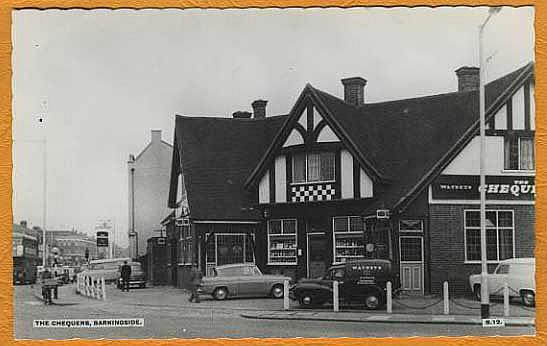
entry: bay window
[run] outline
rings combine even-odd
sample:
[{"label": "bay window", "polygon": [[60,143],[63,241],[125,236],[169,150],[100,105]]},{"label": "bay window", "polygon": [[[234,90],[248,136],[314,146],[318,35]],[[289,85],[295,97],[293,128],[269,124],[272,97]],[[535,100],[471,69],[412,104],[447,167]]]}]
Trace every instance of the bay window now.
[{"label": "bay window", "polygon": [[331,181],[335,181],[335,154],[332,152],[313,152],[309,153],[298,153],[294,155],[292,164],[293,170],[292,182],[297,183],[316,182]]},{"label": "bay window", "polygon": [[[514,226],[513,211],[507,210],[488,210],[486,213],[486,227],[487,261],[498,261],[514,257]],[[464,219],[465,225],[465,257],[466,261],[481,261],[480,231],[480,210],[466,210]]]}]

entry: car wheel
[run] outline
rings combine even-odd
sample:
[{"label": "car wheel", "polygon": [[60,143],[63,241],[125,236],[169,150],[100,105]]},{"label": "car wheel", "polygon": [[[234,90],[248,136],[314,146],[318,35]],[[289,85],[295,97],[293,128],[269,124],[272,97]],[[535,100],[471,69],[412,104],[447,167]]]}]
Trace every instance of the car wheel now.
[{"label": "car wheel", "polygon": [[531,307],[535,305],[535,296],[534,292],[530,291],[522,291],[521,293],[521,297],[522,301],[525,306]]},{"label": "car wheel", "polygon": [[283,298],[284,294],[284,289],[283,285],[282,285],[276,284],[278,285],[274,285],[271,291],[271,296],[276,299]]},{"label": "car wheel", "polygon": [[377,292],[373,292],[366,295],[364,303],[366,309],[375,310],[381,307],[381,300],[380,296]]},{"label": "car wheel", "polygon": [[481,286],[479,284],[475,284],[477,285],[474,285],[473,290],[474,296],[476,300],[481,301]]},{"label": "car wheel", "polygon": [[304,293],[299,299],[299,303],[301,306],[308,307],[312,307],[318,305],[319,305],[319,303],[313,295],[308,293]]},{"label": "car wheel", "polygon": [[226,288],[222,287],[218,288],[217,287],[213,293],[213,295],[214,299],[219,300],[224,300],[226,299],[228,295],[228,291]]}]

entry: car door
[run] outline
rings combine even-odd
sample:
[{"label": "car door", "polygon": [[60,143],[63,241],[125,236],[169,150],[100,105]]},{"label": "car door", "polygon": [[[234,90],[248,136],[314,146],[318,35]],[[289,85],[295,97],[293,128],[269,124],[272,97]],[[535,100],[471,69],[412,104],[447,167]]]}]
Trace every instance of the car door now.
[{"label": "car door", "polygon": [[488,283],[488,290],[490,295],[494,295],[499,296],[503,295],[503,291],[504,283],[506,282],[509,271],[509,264],[502,264],[504,263],[498,265],[493,274],[491,274],[487,277],[489,278]]},{"label": "car door", "polygon": [[266,283],[264,278],[261,272],[256,267],[252,266],[243,266],[241,274],[240,279],[238,283],[238,294],[241,296],[251,296],[264,295],[266,290],[265,287]]}]

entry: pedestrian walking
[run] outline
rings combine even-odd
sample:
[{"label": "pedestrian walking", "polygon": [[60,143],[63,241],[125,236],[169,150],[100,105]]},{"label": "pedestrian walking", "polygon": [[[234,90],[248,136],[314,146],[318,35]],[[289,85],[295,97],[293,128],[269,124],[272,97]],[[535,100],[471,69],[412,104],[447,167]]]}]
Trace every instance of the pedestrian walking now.
[{"label": "pedestrian walking", "polygon": [[125,289],[128,293],[129,291],[129,284],[131,273],[131,266],[127,264],[127,261],[124,261],[124,263],[121,268],[122,288],[122,293]]},{"label": "pedestrian walking", "polygon": [[42,296],[44,301],[46,305],[52,304],[52,298],[51,291],[50,282],[53,276],[52,275],[48,268],[45,268],[45,269],[42,273],[41,279],[42,283]]},{"label": "pedestrian walking", "polygon": [[194,263],[191,270],[190,274],[191,296],[189,299],[189,303],[190,302],[200,303],[199,290],[201,286],[202,282],[202,278],[203,276],[196,263]]}]

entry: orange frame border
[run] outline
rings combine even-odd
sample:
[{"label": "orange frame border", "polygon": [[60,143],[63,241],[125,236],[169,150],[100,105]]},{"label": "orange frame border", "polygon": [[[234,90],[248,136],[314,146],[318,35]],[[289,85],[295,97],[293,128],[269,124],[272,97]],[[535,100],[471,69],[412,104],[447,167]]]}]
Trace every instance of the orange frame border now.
[{"label": "orange frame border", "polygon": [[23,8],[141,8],[232,8],[335,7],[378,6],[453,6],[458,5],[471,6],[488,5],[535,6],[535,25],[536,45],[535,49],[536,75],[536,132],[537,172],[542,172],[547,166],[545,159],[547,119],[540,116],[547,107],[546,78],[547,67],[545,63],[547,52],[547,1],[499,0],[476,1],[466,0],[424,0],[420,1],[404,0],[333,0],[329,1],[323,0],[94,0],[4,0],[0,6],[0,134],[0,238],[0,259],[0,335],[0,345],[39,345],[46,344],[69,345],[178,345],[182,344],[203,345],[371,345],[379,346],[398,345],[455,345],[459,344],[472,345],[540,345],[547,344],[545,315],[547,270],[547,255],[546,248],[547,234],[546,223],[547,197],[544,193],[547,181],[547,175],[536,174],[537,197],[536,202],[536,259],[537,263],[536,280],[538,294],[536,307],[536,337],[464,337],[358,338],[318,339],[303,338],[293,339],[228,339],[114,340],[69,340],[55,341],[51,340],[15,341],[13,326],[12,258],[10,254],[12,229],[12,129],[11,10]]}]

